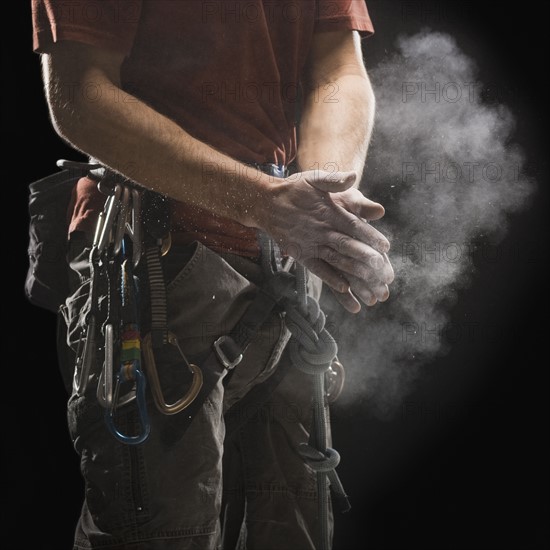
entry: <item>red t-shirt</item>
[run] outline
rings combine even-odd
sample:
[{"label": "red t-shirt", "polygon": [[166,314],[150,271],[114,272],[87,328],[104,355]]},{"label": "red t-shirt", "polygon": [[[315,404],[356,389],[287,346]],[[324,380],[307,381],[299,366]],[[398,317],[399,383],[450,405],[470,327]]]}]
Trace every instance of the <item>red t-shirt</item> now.
[{"label": "red t-shirt", "polygon": [[[180,125],[189,134],[241,162],[289,164],[296,155],[296,116],[298,107],[298,88],[314,32],[349,29],[371,34],[373,30],[364,0],[33,0],[34,50],[43,53],[54,42],[69,40],[115,50],[126,56],[121,71],[122,87]],[[224,250],[255,257],[258,252],[256,230],[179,202],[173,206],[172,227],[180,243],[199,240],[216,251]],[[84,178],[77,185],[70,230],[91,230],[104,199],[91,180]]]}]

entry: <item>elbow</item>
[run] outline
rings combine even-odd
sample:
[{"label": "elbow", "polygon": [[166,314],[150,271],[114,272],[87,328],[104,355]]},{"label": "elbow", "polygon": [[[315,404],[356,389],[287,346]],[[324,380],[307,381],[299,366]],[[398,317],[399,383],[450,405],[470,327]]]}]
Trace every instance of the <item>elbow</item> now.
[{"label": "elbow", "polygon": [[78,149],[82,151],[85,147],[82,130],[85,126],[84,122],[87,117],[81,105],[77,104],[74,100],[69,101],[56,94],[47,93],[47,99],[51,123],[55,131],[62,139]]},{"label": "elbow", "polygon": [[374,120],[376,101],[374,90],[370,81],[369,77],[365,74],[364,83],[364,89],[363,94],[364,100],[363,102],[366,108],[368,117],[370,120]]},{"label": "elbow", "polygon": [[44,88],[51,122],[54,129],[60,137],[74,147],[82,151],[86,151],[86,127],[97,118],[97,107],[94,101],[85,100],[82,93],[82,85],[76,80],[65,78],[57,72],[52,70],[50,56],[43,55],[43,73]]},{"label": "elbow", "polygon": [[102,117],[95,102],[74,99],[68,100],[62,97],[56,96],[52,97],[48,97],[49,112],[52,125],[59,137],[69,145],[75,149],[87,155],[94,156],[98,155],[98,141],[94,136],[101,135],[98,126],[101,122]]},{"label": "elbow", "polygon": [[71,117],[61,108],[55,107],[50,102],[49,109],[51,123],[58,136],[64,140],[72,144],[76,141],[78,141],[77,136],[74,135],[74,124],[71,123]]}]

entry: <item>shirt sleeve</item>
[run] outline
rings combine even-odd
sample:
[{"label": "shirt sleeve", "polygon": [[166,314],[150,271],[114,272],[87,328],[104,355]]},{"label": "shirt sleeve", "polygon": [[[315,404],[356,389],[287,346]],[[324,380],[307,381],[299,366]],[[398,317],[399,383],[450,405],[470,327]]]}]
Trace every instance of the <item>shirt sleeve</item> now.
[{"label": "shirt sleeve", "polygon": [[47,51],[52,44],[65,40],[78,42],[113,50],[128,56],[132,47],[138,24],[141,11],[141,0],[32,0],[33,38],[33,50],[40,53]]},{"label": "shirt sleeve", "polygon": [[358,30],[363,38],[374,34],[374,29],[368,11],[365,0],[317,0],[315,32],[335,31],[346,30]]}]

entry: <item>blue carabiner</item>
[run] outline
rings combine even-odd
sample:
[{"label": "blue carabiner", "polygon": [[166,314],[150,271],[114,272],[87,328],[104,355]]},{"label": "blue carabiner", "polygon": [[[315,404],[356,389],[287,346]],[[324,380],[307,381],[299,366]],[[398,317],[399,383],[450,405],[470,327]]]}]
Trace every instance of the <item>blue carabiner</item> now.
[{"label": "blue carabiner", "polygon": [[[110,432],[117,440],[124,444],[137,445],[143,443],[148,437],[150,433],[150,423],[146,405],[146,397],[145,393],[146,385],[146,379],[143,373],[139,367],[138,361],[127,362],[122,364],[116,376],[116,381],[113,399],[110,407],[105,410],[105,421]],[[131,436],[121,433],[117,428],[115,424],[115,412],[117,407],[119,391],[121,385],[135,380],[136,388],[136,398],[137,408],[141,425],[141,433],[135,436]]]}]

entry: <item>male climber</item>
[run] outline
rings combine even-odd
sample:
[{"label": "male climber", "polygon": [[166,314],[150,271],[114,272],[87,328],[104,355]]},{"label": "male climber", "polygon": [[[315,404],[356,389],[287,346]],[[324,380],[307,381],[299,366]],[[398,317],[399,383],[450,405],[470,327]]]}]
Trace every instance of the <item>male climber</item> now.
[{"label": "male climber", "polygon": [[[357,314],[361,303],[371,306],[388,298],[393,272],[387,257],[389,241],[368,222],[382,217],[385,210],[358,191],[373,123],[374,98],[361,54],[361,38],[374,32],[363,0],[222,1],[170,0],[33,0],[34,49],[42,55],[44,83],[53,125],[62,138],[103,165],[138,185],[170,198],[171,248],[163,260],[168,301],[168,323],[187,357],[204,357],[215,339],[239,322],[255,284],[262,284],[259,232],[269,235],[285,255],[291,256],[310,271],[308,292],[318,299],[322,280],[346,310]],[[74,549],[195,549],[234,548],[245,539],[249,550],[312,550],[318,547],[315,475],[295,450],[309,438],[311,382],[304,373],[291,368],[262,405],[263,410],[224,441],[224,414],[254,387],[265,382],[288,360],[284,352],[288,336],[281,313],[274,312],[229,378],[215,385],[185,433],[178,432],[184,413],[167,417],[151,410],[151,435],[143,445],[123,445],[108,434],[93,386],[69,400],[69,425],[86,484],[85,501],[75,535]],[[66,305],[69,337],[76,334],[89,287],[89,252],[97,219],[105,200],[93,178],[83,176],[77,183],[70,209],[70,252],[73,292]],[[131,424],[132,418],[121,409],[119,421]]]}]

